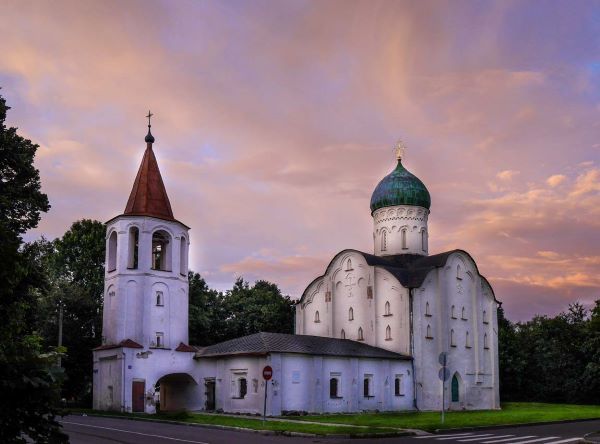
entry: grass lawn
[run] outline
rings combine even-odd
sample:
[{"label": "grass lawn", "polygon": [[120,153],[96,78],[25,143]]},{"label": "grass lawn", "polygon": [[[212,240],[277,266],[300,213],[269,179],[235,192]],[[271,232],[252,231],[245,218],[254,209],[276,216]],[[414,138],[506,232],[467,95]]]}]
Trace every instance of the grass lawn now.
[{"label": "grass lawn", "polygon": [[306,424],[296,422],[274,421],[267,421],[263,423],[262,419],[243,416],[208,415],[199,413],[164,413],[155,415],[94,411],[86,409],[73,409],[72,413],[84,413],[96,416],[120,416],[139,419],[156,420],[165,420],[192,423],[211,425],[218,425],[245,428],[255,430],[265,430],[283,432],[294,432],[309,433],[321,435],[342,434],[354,435],[371,434],[383,434],[390,433],[390,429],[380,429],[375,427],[369,426],[358,428],[341,424],[337,425]]},{"label": "grass lawn", "polygon": [[294,419],[309,421],[378,427],[411,428],[432,431],[439,429],[483,426],[566,420],[600,418],[600,405],[576,405],[514,402],[502,404],[502,410],[447,412],[444,425],[441,424],[439,412],[425,412],[377,413],[321,415],[294,417]]}]

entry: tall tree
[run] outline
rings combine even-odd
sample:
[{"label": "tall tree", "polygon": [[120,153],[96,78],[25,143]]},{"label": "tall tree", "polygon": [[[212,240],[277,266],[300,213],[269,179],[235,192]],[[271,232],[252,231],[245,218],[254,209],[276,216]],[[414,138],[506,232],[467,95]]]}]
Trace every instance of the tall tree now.
[{"label": "tall tree", "polygon": [[[62,318],[62,344],[67,350],[62,362],[65,372],[66,381],[62,393],[65,398],[86,407],[91,406],[92,362],[91,349],[101,344],[103,282],[104,278],[105,243],[105,225],[98,221],[85,219],[73,223],[68,231],[61,237],[52,242],[42,240],[37,242],[46,255],[43,264],[50,281],[50,289],[44,302],[47,315],[43,321],[44,336],[48,345],[56,344],[59,328],[58,321]],[[50,245],[43,246],[44,241]]]},{"label": "tall tree", "polygon": [[27,442],[27,438],[39,443],[68,441],[56,419],[60,388],[57,368],[53,366],[56,358],[43,347],[41,338],[34,329],[39,300],[47,290],[47,283],[43,272],[36,258],[37,250],[28,248],[21,249],[23,232],[36,227],[41,213],[49,210],[48,196],[41,192],[39,173],[33,163],[38,146],[18,135],[16,128],[6,127],[5,122],[7,110],[5,99],[0,95],[0,282],[0,338],[0,388],[3,396],[0,405],[0,442]]},{"label": "tall tree", "polygon": [[258,281],[251,287],[248,282],[239,277],[231,290],[226,292],[224,299],[225,312],[227,316],[226,331],[229,339],[262,331],[284,333],[293,333],[294,309],[294,304],[288,296],[283,296],[277,285],[263,280]]}]

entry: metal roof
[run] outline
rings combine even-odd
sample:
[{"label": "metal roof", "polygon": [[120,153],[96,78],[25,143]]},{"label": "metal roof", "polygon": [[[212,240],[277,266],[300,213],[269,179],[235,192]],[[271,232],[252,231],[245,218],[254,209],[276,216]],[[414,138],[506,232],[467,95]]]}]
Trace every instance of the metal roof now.
[{"label": "metal roof", "polygon": [[195,358],[205,358],[234,355],[265,355],[271,353],[287,353],[334,356],[408,360],[413,359],[408,356],[348,339],[340,339],[316,336],[261,332],[223,342],[202,348],[195,354]]}]

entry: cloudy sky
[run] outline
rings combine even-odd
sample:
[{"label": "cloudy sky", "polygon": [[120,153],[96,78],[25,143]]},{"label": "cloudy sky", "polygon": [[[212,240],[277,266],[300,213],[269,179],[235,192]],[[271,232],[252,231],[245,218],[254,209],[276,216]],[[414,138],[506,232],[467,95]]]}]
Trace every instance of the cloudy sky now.
[{"label": "cloudy sky", "polygon": [[40,146],[36,162],[52,207],[28,238],[60,236],[77,218],[107,220],[123,211],[143,152],[147,109],[154,111],[155,150],[176,218],[192,227],[191,265],[215,288],[228,289],[236,276],[274,281],[296,299],[308,282],[323,272],[332,255],[345,248],[373,251],[369,198],[378,181],[394,167],[393,145],[400,137],[408,145],[405,163],[431,190],[430,253],[459,247],[468,250],[491,281],[511,320],[527,319],[534,314],[557,314],[575,300],[588,304],[600,297],[600,3],[591,1],[291,1],[31,2],[4,0],[0,17],[0,85],[10,107],[8,122]]}]

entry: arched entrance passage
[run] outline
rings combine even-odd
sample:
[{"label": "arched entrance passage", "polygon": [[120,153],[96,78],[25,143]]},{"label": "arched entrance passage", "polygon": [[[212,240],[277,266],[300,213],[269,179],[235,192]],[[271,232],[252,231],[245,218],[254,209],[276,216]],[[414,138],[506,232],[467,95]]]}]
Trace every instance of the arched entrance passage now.
[{"label": "arched entrance passage", "polygon": [[193,410],[197,408],[197,384],[193,377],[186,373],[174,373],[163,376],[156,382],[156,388],[159,393],[159,407],[160,411],[174,411]]}]

